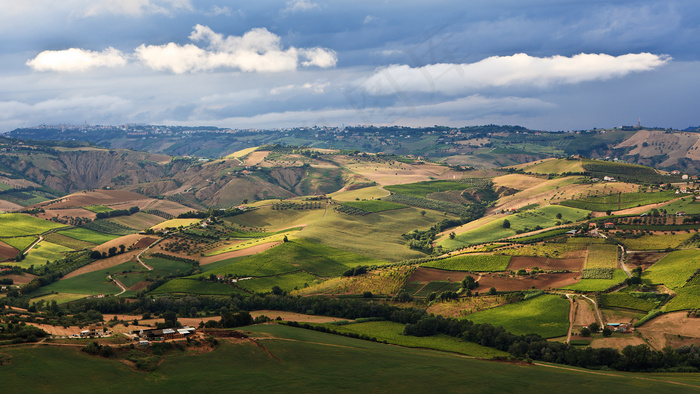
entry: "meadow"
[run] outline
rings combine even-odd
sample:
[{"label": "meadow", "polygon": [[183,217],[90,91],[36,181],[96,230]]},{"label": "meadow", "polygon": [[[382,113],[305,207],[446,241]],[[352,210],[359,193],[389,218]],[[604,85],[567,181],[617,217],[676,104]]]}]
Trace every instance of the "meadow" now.
[{"label": "meadow", "polygon": [[640,206],[658,203],[671,200],[677,197],[673,191],[663,191],[665,192],[645,193],[641,192],[633,193],[615,194],[600,196],[596,196],[586,197],[574,200],[563,201],[559,204],[569,207],[603,212],[610,210],[615,211]]},{"label": "meadow", "polygon": [[488,323],[497,327],[501,326],[515,335],[538,334],[545,338],[551,338],[566,335],[569,328],[569,301],[559,296],[553,295],[541,295],[541,296],[518,302],[514,304],[509,304],[468,315],[464,319],[473,321],[475,323]]},{"label": "meadow", "polygon": [[23,236],[25,237],[20,237],[2,238],[2,242],[3,242],[11,246],[20,251],[22,251],[30,246],[39,238],[35,236]]},{"label": "meadow", "polygon": [[97,245],[90,242],[83,241],[63,235],[59,233],[51,233],[44,236],[45,240],[52,243],[67,247],[74,250],[79,250],[93,247]]},{"label": "meadow", "polygon": [[14,213],[8,213],[4,214],[0,214],[0,237],[12,237],[33,235],[37,235],[56,228],[66,227],[65,225],[52,222],[24,214]]},{"label": "meadow", "polygon": [[87,242],[98,245],[112,240],[119,237],[116,235],[108,234],[95,231],[84,228],[75,228],[58,232],[59,234],[67,237],[76,239],[77,240]]},{"label": "meadow", "polygon": [[94,213],[101,213],[113,211],[114,209],[111,208],[104,205],[91,205],[93,206],[89,206],[83,207],[83,208]]},{"label": "meadow", "polygon": [[674,290],[677,294],[665,307],[665,312],[670,312],[683,310],[696,309],[700,308],[700,284],[695,286],[687,286]]},{"label": "meadow", "polygon": [[149,228],[158,224],[165,221],[165,219],[159,216],[154,215],[143,212],[137,212],[137,213],[130,215],[115,217],[107,219],[106,220],[117,224],[137,230],[143,230]]},{"label": "meadow", "polygon": [[633,296],[627,293],[621,292],[614,292],[616,293],[602,294],[600,296],[600,301],[599,306],[603,308],[608,308],[612,307],[636,310],[648,312],[657,307],[657,302]]},{"label": "meadow", "polygon": [[[456,235],[454,239],[447,237],[442,238],[438,244],[449,250],[469,245],[495,241],[504,238],[516,235],[516,230],[535,230],[537,226],[544,228],[555,226],[557,222],[568,221],[577,221],[583,219],[588,215],[589,211],[561,206],[550,205],[530,211],[508,215],[504,215],[502,219],[489,222],[478,228],[461,233]],[[509,228],[504,227],[504,220],[508,220],[510,224]],[[561,214],[561,219],[557,218],[557,214]]]},{"label": "meadow", "polygon": [[[367,291],[371,292],[374,295],[395,295],[400,291],[407,279],[415,269],[415,266],[408,265],[394,267],[382,268],[367,274],[358,276],[332,278],[328,280],[306,288],[302,288],[294,293],[302,296],[316,294],[362,294]],[[424,286],[420,283],[413,293]]]},{"label": "meadow", "polygon": [[676,289],[684,285],[689,278],[700,268],[700,251],[696,250],[681,250],[672,252],[667,255],[651,267],[643,272],[642,277],[644,283],[657,284],[662,284],[671,289]]},{"label": "meadow", "polygon": [[376,200],[369,200],[365,201],[353,201],[343,202],[342,205],[360,209],[369,212],[374,213],[393,210],[399,209],[408,208],[408,206],[396,203],[386,201]]},{"label": "meadow", "polygon": [[668,248],[676,248],[684,244],[693,237],[693,234],[687,233],[675,233],[677,234],[648,235],[644,235],[638,238],[621,239],[621,241],[628,250],[664,250]]},{"label": "meadow", "polygon": [[578,252],[586,248],[586,245],[582,243],[568,243],[533,244],[499,250],[498,253],[513,256],[532,256],[537,257],[560,258],[566,257],[569,254]]},{"label": "meadow", "polygon": [[269,277],[255,278],[247,280],[242,280],[237,283],[238,286],[252,293],[265,293],[270,292],[273,287],[277,286],[285,291],[290,291],[305,288],[320,281],[317,277],[305,272],[292,272],[284,274]]},{"label": "meadow", "polygon": [[151,229],[156,230],[161,230],[169,228],[187,227],[193,224],[201,222],[201,219],[170,219],[172,220],[167,220],[151,227]]},{"label": "meadow", "polygon": [[664,210],[670,214],[674,214],[679,211],[686,212],[687,215],[700,214],[700,201],[694,200],[696,199],[692,196],[681,199],[677,201],[674,201],[659,208]]},{"label": "meadow", "polygon": [[551,160],[544,160],[538,164],[522,167],[525,172],[544,174],[560,174],[569,172],[576,173],[581,173],[585,171],[579,160],[549,159]]},{"label": "meadow", "polygon": [[619,249],[617,245],[603,244],[591,244],[588,248],[588,256],[585,262],[584,269],[603,268],[616,268],[619,266],[618,261],[618,251]]},{"label": "meadow", "polygon": [[245,294],[245,292],[240,289],[230,285],[219,283],[209,282],[183,278],[177,278],[167,282],[149,293],[154,295],[163,294],[187,294],[210,295],[220,295]]},{"label": "meadow", "polygon": [[511,256],[501,255],[487,255],[465,254],[438,260],[432,261],[420,265],[423,267],[434,268],[438,269],[458,271],[473,271],[477,272],[486,271],[505,271],[510,263]]},{"label": "meadow", "polygon": [[[214,351],[200,354],[178,353],[166,357],[154,373],[139,372],[118,361],[88,355],[71,348],[50,346],[6,348],[1,351],[11,357],[13,363],[3,366],[3,389],[9,392],[23,392],[62,393],[68,387],[75,393],[143,392],[180,392],[184,386],[191,393],[238,390],[249,392],[339,392],[464,392],[465,388],[475,393],[512,392],[550,392],[561,389],[562,382],[566,382],[568,392],[576,393],[592,393],[603,387],[610,391],[624,391],[633,386],[635,393],[696,392],[700,386],[697,374],[669,375],[648,374],[640,375],[616,373],[595,374],[575,368],[552,368],[546,365],[525,367],[506,363],[497,363],[467,358],[462,355],[429,350],[404,348],[296,328],[274,325],[260,325],[241,328],[257,336],[272,338],[261,342],[267,351],[253,343],[232,344],[223,340]],[[686,382],[690,386],[673,384],[674,381]]]},{"label": "meadow", "polygon": [[63,258],[65,252],[72,251],[72,249],[46,241],[42,241],[36,245],[27,253],[25,258],[21,262],[13,264],[25,268],[33,265],[37,267],[44,265],[49,262]]}]

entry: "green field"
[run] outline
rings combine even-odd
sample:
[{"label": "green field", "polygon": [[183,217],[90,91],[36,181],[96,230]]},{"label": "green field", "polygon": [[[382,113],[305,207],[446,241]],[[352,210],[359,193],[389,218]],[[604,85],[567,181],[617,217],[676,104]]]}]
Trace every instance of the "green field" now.
[{"label": "green field", "polygon": [[386,264],[385,262],[327,246],[303,239],[297,239],[282,244],[266,251],[238,260],[232,264],[208,271],[207,275],[230,275],[242,277],[252,276],[254,277],[269,276],[301,270],[317,275],[327,277],[340,275],[349,268],[361,265],[373,266]]},{"label": "green field", "polygon": [[[469,245],[495,241],[504,238],[516,235],[516,230],[533,230],[538,226],[545,228],[554,226],[559,222],[563,220],[576,221],[583,219],[588,215],[589,211],[561,206],[551,205],[533,210],[505,216],[501,219],[489,222],[478,228],[459,234],[453,239],[445,237],[439,241],[440,245],[449,250]],[[503,228],[504,219],[510,221],[510,228]],[[560,212],[562,219],[556,217]]]},{"label": "green field", "polygon": [[668,312],[700,308],[700,286],[686,286],[675,290],[677,294],[665,307],[665,311]]},{"label": "green field", "polygon": [[89,206],[83,207],[83,208],[90,211],[94,213],[100,213],[113,211],[114,209],[111,208],[104,205],[91,205],[93,206]]},{"label": "green field", "polygon": [[565,206],[593,211],[599,211],[604,212],[608,210],[615,211],[640,206],[658,203],[671,200],[677,197],[673,191],[663,191],[665,192],[645,193],[633,193],[615,194],[603,196],[595,196],[587,197],[575,200],[562,201],[560,204]]},{"label": "green field", "polygon": [[466,254],[421,264],[422,267],[434,268],[446,270],[461,271],[474,271],[478,272],[485,271],[505,271],[510,263],[511,256],[499,255],[487,255]]},{"label": "green field", "polygon": [[112,240],[118,238],[119,236],[110,234],[102,233],[84,228],[76,228],[58,232],[61,235],[81,241],[87,242],[98,245]]},{"label": "green field", "polygon": [[151,228],[155,230],[160,230],[168,228],[188,227],[193,224],[198,223],[202,221],[201,219],[169,219],[151,227]]},{"label": "green field", "polygon": [[121,236],[132,234],[134,233],[134,229],[117,224],[104,219],[95,220],[84,224],[80,227],[101,233],[110,234]]},{"label": "green field", "polygon": [[238,286],[252,293],[263,293],[270,292],[273,286],[277,286],[286,291],[290,291],[303,288],[307,285],[311,285],[315,283],[315,281],[319,281],[316,276],[303,272],[294,272],[270,277],[256,278],[248,280],[242,280],[237,283]]},{"label": "green field", "polygon": [[[193,393],[227,392],[233,390],[247,392],[460,392],[484,393],[505,392],[553,392],[561,389],[563,381],[568,392],[589,394],[605,387],[605,391],[628,391],[633,387],[635,393],[696,392],[700,386],[698,374],[628,374],[609,372],[602,374],[569,367],[524,366],[471,359],[458,354],[393,346],[307,330],[276,325],[259,325],[242,328],[256,335],[274,338],[260,341],[260,346],[250,342],[235,344],[224,341],[212,352],[200,354],[175,354],[167,357],[154,373],[139,372],[118,361],[88,355],[67,347],[44,346],[7,348],[1,351],[12,358],[12,363],[3,366],[3,390],[9,393],[31,392],[54,393],[110,393],[121,392],[158,393],[187,391]],[[679,381],[690,385],[677,385],[673,381]]]},{"label": "green field", "polygon": [[679,211],[686,212],[687,215],[700,214],[700,201],[695,200],[694,196],[690,196],[670,203],[659,208],[665,210],[669,214],[674,214]]},{"label": "green field", "polygon": [[55,291],[59,293],[67,293],[92,295],[101,293],[106,294],[118,294],[121,290],[117,285],[107,279],[107,275],[118,273],[127,270],[131,270],[140,271],[144,267],[132,262],[127,262],[116,266],[86,273],[70,278],[60,280],[38,290],[44,293],[50,291]]},{"label": "green field", "polygon": [[676,248],[685,243],[693,236],[693,234],[687,233],[678,233],[676,234],[650,235],[644,235],[638,238],[625,239],[621,240],[627,249],[632,250],[663,250],[667,248]]},{"label": "green field", "polygon": [[618,245],[600,244],[591,244],[588,248],[588,255],[583,269],[604,268],[616,268],[619,266],[618,261]]},{"label": "green field", "polygon": [[153,268],[153,270],[148,272],[154,276],[162,276],[175,275],[179,273],[184,273],[188,271],[193,265],[185,262],[161,258],[141,258],[145,263]]},{"label": "green field", "polygon": [[522,168],[526,172],[544,174],[560,174],[568,172],[581,173],[585,171],[582,166],[579,160],[551,159],[553,160],[546,160],[540,163]]},{"label": "green field", "polygon": [[700,267],[700,251],[696,250],[680,250],[671,252],[648,269],[643,272],[642,278],[645,283],[658,284],[662,284],[671,289],[675,289],[683,286],[686,282]]},{"label": "green field", "polygon": [[478,323],[489,323],[495,326],[502,326],[508,331],[517,335],[535,333],[547,338],[562,336],[567,334],[568,328],[569,301],[559,296],[551,295],[542,295],[531,299],[479,312],[466,316],[465,319]]},{"label": "green field", "polygon": [[0,214],[0,237],[11,237],[33,235],[41,234],[49,230],[57,228],[66,227],[65,225],[52,222],[24,214],[14,213],[7,213],[5,214]]},{"label": "green field", "polygon": [[143,212],[137,212],[137,213],[130,215],[115,217],[107,219],[106,220],[120,225],[126,227],[131,228],[137,230],[143,230],[160,223],[165,221],[165,219],[159,216],[154,215]]},{"label": "green field", "polygon": [[24,237],[2,238],[1,241],[21,251],[22,251],[30,246],[38,239],[38,237],[32,236],[26,236]]},{"label": "green field", "polygon": [[444,192],[456,190],[464,190],[472,187],[464,183],[449,181],[437,180],[439,181],[426,181],[408,184],[404,184],[385,186],[384,188],[394,193],[416,197],[425,198],[428,194],[438,192]]},{"label": "green field", "polygon": [[376,200],[369,200],[365,201],[348,201],[341,204],[344,205],[364,210],[365,211],[374,213],[393,210],[399,209],[408,208],[408,206],[396,203],[386,201]]},{"label": "green field", "polygon": [[73,249],[63,246],[51,243],[46,241],[42,241],[36,245],[27,253],[25,258],[21,262],[13,264],[26,268],[32,265],[36,267],[44,265],[49,262],[63,258],[65,252],[72,251]]},{"label": "green field", "polygon": [[77,300],[77,299],[81,299],[87,296],[84,294],[59,293],[57,294],[50,294],[30,299],[32,303],[42,301],[49,303],[56,300],[57,304],[61,304]]},{"label": "green field", "polygon": [[430,349],[463,354],[469,356],[483,358],[491,358],[497,356],[507,356],[510,354],[498,350],[444,335],[440,335],[424,337],[419,337],[403,335],[405,325],[400,323],[387,321],[356,323],[342,325],[328,324],[318,324],[333,330],[335,330],[341,333],[355,333],[371,337],[375,337],[378,341],[385,341],[388,343],[411,348],[417,348]]},{"label": "green field", "polygon": [[245,294],[242,290],[230,285],[219,283],[208,282],[191,279],[174,279],[161,286],[151,292],[150,294],[188,294],[211,295],[220,295]]},{"label": "green field", "polygon": [[583,279],[577,283],[569,286],[564,287],[562,288],[568,290],[589,291],[603,291],[624,281],[628,278],[623,269],[615,269],[613,273],[613,279]]},{"label": "green field", "polygon": [[621,308],[637,310],[645,312],[649,312],[657,306],[656,302],[649,300],[635,297],[627,293],[619,292],[604,294],[600,294],[600,307],[604,308],[608,308],[612,307],[617,308]]}]

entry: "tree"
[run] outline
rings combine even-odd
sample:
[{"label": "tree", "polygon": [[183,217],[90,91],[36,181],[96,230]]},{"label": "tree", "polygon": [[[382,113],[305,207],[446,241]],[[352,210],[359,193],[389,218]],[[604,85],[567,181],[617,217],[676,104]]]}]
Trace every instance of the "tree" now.
[{"label": "tree", "polygon": [[283,238],[283,242],[285,243],[288,242],[288,237],[285,235]]},{"label": "tree", "polygon": [[588,326],[589,330],[593,333],[597,333],[600,329],[600,326],[596,321]]},{"label": "tree", "polygon": [[606,327],[602,330],[602,333],[603,337],[610,337],[612,334],[612,330],[610,328]]},{"label": "tree", "polygon": [[121,244],[119,246],[119,253],[122,254],[124,253],[126,248],[125,245]]},{"label": "tree", "polygon": [[110,247],[108,251],[108,255],[111,257],[116,255],[117,251],[117,247]]},{"label": "tree", "polygon": [[508,219],[504,219],[503,224],[502,222],[502,227],[507,229],[511,227],[510,221]]},{"label": "tree", "polygon": [[424,210],[423,210],[419,213],[423,216],[427,215],[426,214],[426,211]]},{"label": "tree", "polygon": [[470,275],[466,275],[464,279],[462,281],[462,288],[470,290],[477,288],[480,284]]},{"label": "tree", "polygon": [[454,231],[449,233],[449,238],[451,239],[455,239],[456,234],[455,233]]},{"label": "tree", "polygon": [[102,258],[102,253],[98,252],[100,251],[93,250],[90,254],[90,258],[94,260],[98,260],[98,259]]},{"label": "tree", "polygon": [[589,328],[585,327],[580,330],[580,336],[585,337],[590,337],[591,335],[591,331]]},{"label": "tree", "polygon": [[558,219],[562,219],[562,215],[561,213],[557,213],[556,218]]},{"label": "tree", "polygon": [[497,289],[496,291],[495,287],[491,287],[489,290],[489,295],[496,295],[497,293]]}]

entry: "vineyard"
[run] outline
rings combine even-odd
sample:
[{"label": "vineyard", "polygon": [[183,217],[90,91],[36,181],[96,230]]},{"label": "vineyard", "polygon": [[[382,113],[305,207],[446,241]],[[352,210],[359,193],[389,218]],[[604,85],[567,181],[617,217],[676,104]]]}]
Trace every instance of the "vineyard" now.
[{"label": "vineyard", "polygon": [[654,183],[659,183],[680,182],[682,178],[678,175],[662,175],[652,168],[648,167],[627,164],[604,162],[594,162],[590,161],[583,164],[584,169],[593,177],[603,178],[605,176],[611,176],[620,181],[645,184]]},{"label": "vineyard", "polygon": [[440,212],[445,212],[460,216],[466,214],[467,210],[464,206],[453,203],[410,196],[399,194],[392,194],[383,198],[383,201],[387,201],[423,209],[428,209]]},{"label": "vineyard", "polygon": [[[612,307],[636,310],[648,312],[657,307],[660,301],[644,298],[638,294],[648,294],[646,293],[637,293],[636,295],[628,293],[616,292],[615,293],[601,294],[599,299],[601,307],[608,308]],[[662,295],[665,300],[666,296]]]},{"label": "vineyard", "polygon": [[302,210],[317,209],[321,209],[325,208],[325,203],[320,202],[316,201],[308,201],[302,203],[288,202],[284,202],[276,203],[271,206],[272,210]]},{"label": "vineyard", "polygon": [[611,268],[587,268],[582,270],[582,274],[581,279],[612,279],[615,269]]},{"label": "vineyard", "polygon": [[441,269],[445,270],[460,271],[489,272],[496,271],[505,271],[510,263],[511,256],[499,255],[473,255],[467,254],[433,261],[426,263],[420,265],[423,267]]},{"label": "vineyard", "polygon": [[429,193],[443,192],[457,190],[464,190],[471,187],[470,185],[471,184],[453,181],[425,181],[408,184],[387,186],[384,188],[395,194],[399,194],[419,198],[425,198]]},{"label": "vineyard", "polygon": [[81,227],[98,232],[122,236],[131,234],[135,233],[133,229],[105,220],[97,220],[90,222],[86,223]]},{"label": "vineyard", "polygon": [[673,191],[665,191],[667,192],[647,193],[635,193],[615,194],[600,196],[585,197],[580,199],[563,201],[559,204],[570,207],[595,211],[604,212],[609,210],[613,211],[657,203],[671,200],[677,197]]}]

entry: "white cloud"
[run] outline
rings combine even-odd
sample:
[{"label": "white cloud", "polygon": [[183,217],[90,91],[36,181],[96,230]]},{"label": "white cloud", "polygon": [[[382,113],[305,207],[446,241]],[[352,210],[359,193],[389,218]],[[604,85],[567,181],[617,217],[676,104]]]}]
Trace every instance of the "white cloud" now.
[{"label": "white cloud", "polygon": [[66,50],[52,51],[44,51],[40,53],[33,59],[26,62],[27,65],[36,70],[41,71],[78,72],[100,67],[123,67],[127,62],[126,56],[120,51],[110,47],[101,52],[98,52],[76,48],[71,48]]},{"label": "white cloud", "polygon": [[170,15],[177,11],[186,10],[192,10],[192,6],[189,0],[120,0],[116,1],[112,0],[90,0],[84,11],[80,13],[81,16],[88,17],[105,14],[109,14],[133,16],[142,16],[146,14],[161,14]]},{"label": "white cloud", "polygon": [[270,90],[270,94],[276,95],[291,91],[310,91],[319,94],[324,93],[326,89],[330,84],[329,82],[321,83],[317,82],[313,83],[308,82],[301,85],[295,85],[293,84],[277,87]]},{"label": "white cloud", "polygon": [[616,57],[605,54],[581,54],[570,57],[556,56],[545,58],[534,57],[522,53],[509,56],[493,56],[475,63],[463,64],[454,64],[450,63],[434,64],[414,68],[406,65],[394,65],[378,69],[367,79],[359,83],[367,93],[375,95],[385,95],[403,92],[415,92],[455,94],[477,89],[518,85],[525,86],[545,87],[557,84],[574,84],[587,81],[602,80],[624,76],[630,73],[652,70],[670,61],[671,57],[646,53],[620,55]]},{"label": "white cloud", "polygon": [[230,8],[226,6],[218,6],[214,5],[211,9],[210,15],[217,16],[221,16],[221,15],[225,16],[229,16],[233,13],[232,12]]},{"label": "white cloud", "polygon": [[335,52],[324,48],[311,48],[307,49],[291,47],[283,49],[280,37],[264,28],[253,29],[242,36],[225,36],[215,32],[206,26],[196,25],[189,38],[193,41],[204,41],[209,43],[207,48],[203,49],[193,44],[182,45],[171,43],[164,45],[142,45],[136,49],[136,57],[149,67],[158,70],[167,70],[177,73],[191,72],[225,68],[237,69],[246,72],[270,72],[291,71],[297,69],[301,60],[301,66],[316,66],[322,68],[326,68],[335,66],[337,59]]},{"label": "white cloud", "polygon": [[318,4],[307,0],[291,0],[286,3],[286,8],[281,12],[286,13],[291,13],[307,11],[320,8]]}]

